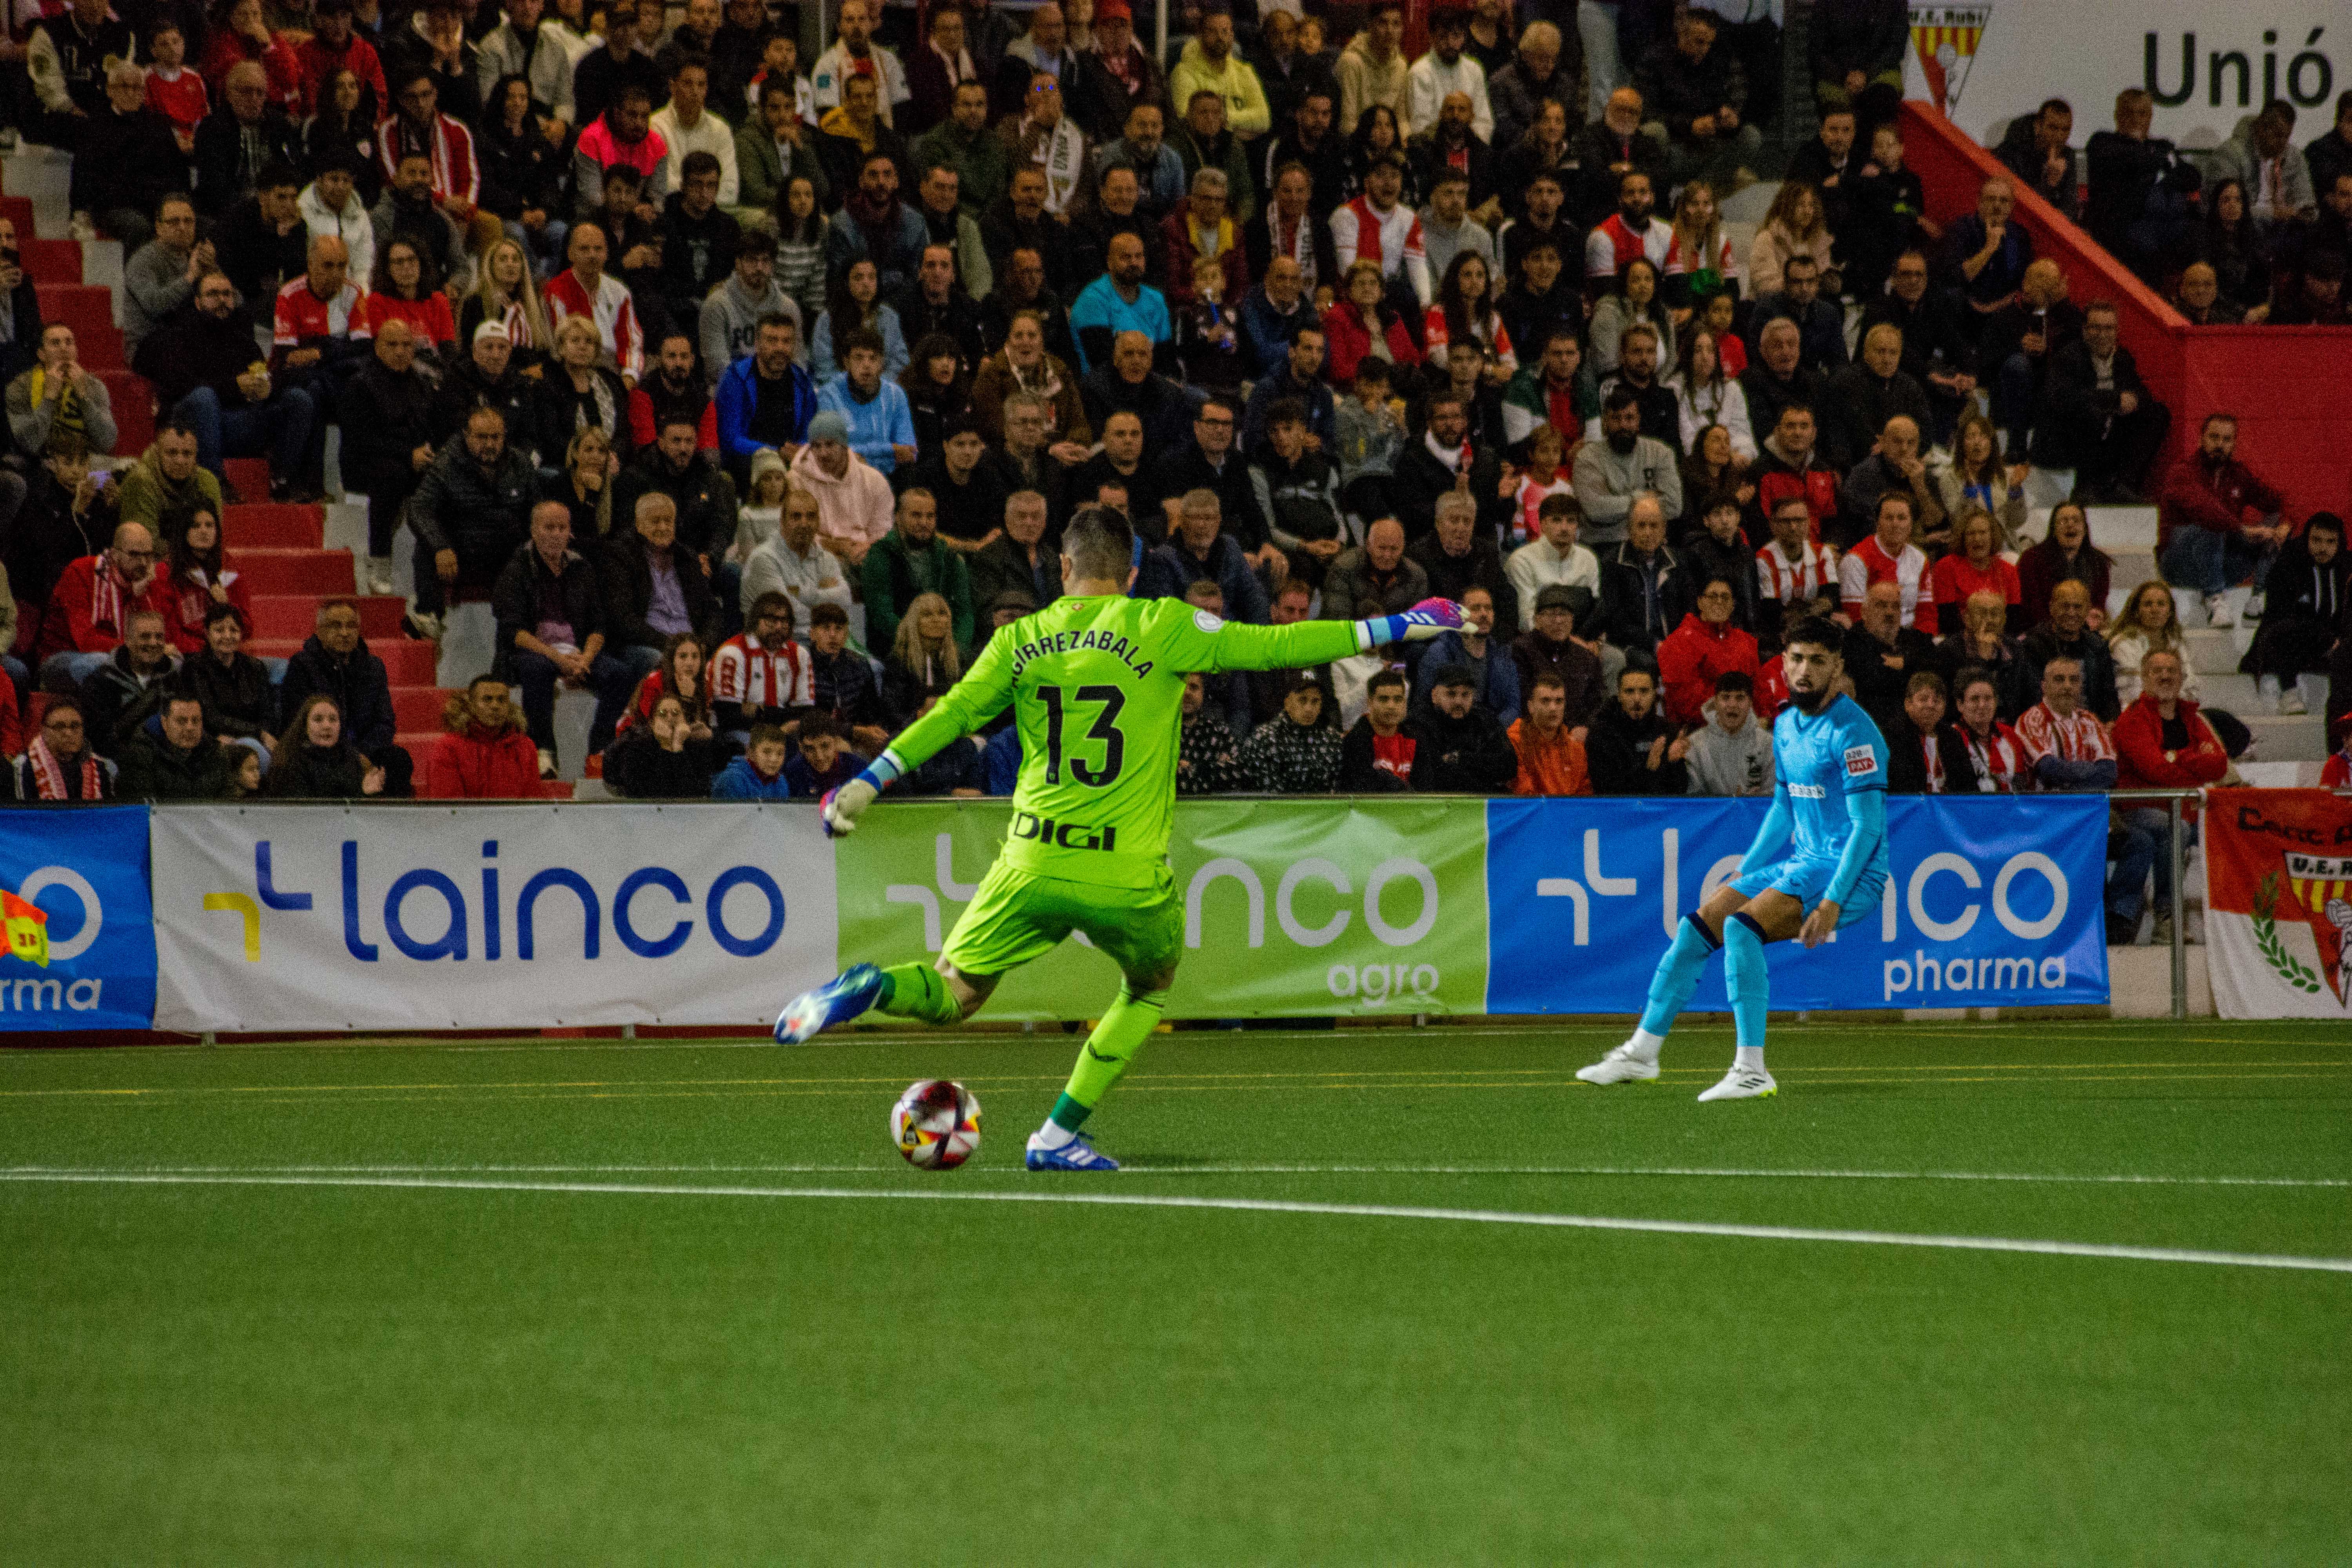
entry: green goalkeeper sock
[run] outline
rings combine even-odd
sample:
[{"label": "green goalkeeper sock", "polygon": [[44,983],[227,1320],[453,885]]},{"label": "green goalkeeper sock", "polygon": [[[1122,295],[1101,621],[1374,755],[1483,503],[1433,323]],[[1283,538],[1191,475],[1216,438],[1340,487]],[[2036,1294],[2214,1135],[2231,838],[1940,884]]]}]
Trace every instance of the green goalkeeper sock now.
[{"label": "green goalkeeper sock", "polygon": [[1087,1041],[1066,1088],[1050,1114],[1051,1122],[1067,1131],[1076,1131],[1125,1071],[1140,1047],[1160,1022],[1168,993],[1160,991],[1139,996],[1123,985],[1118,999],[1105,1014]]},{"label": "green goalkeeper sock", "polygon": [[908,1018],[943,1026],[961,1022],[962,1009],[936,969],[925,963],[907,963],[884,970],[884,988],[875,1009],[889,1016]]}]

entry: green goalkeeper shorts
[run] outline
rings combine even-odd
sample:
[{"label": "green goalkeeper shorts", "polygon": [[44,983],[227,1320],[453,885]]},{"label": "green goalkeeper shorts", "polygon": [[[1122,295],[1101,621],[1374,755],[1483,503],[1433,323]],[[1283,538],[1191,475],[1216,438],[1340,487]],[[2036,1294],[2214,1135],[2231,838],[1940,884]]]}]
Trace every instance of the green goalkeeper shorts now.
[{"label": "green goalkeeper shorts", "polygon": [[1150,976],[1173,968],[1183,942],[1183,909],[1171,872],[1162,866],[1151,888],[1130,889],[1070,881],[1016,869],[1000,860],[986,876],[948,938],[942,957],[959,972],[970,975],[998,975],[1046,954],[1075,931],[1082,934],[1129,976]]}]

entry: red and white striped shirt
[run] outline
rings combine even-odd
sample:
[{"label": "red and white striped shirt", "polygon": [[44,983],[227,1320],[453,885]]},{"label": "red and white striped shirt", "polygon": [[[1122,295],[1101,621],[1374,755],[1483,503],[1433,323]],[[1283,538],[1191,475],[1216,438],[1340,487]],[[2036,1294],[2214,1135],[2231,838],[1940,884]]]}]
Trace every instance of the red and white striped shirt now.
[{"label": "red and white striped shirt", "polygon": [[1801,559],[1794,563],[1785,560],[1776,542],[1766,545],[1756,553],[1760,594],[1787,606],[1817,597],[1822,587],[1839,585],[1835,552],[1830,546],[1815,542],[1801,545]]},{"label": "red and white striped shirt", "polygon": [[303,340],[326,337],[370,340],[373,337],[366,308],[366,295],[356,284],[347,281],[336,294],[322,301],[311,292],[307,275],[298,275],[278,290],[274,311],[274,345],[280,350],[296,348]]},{"label": "red and white striped shirt", "polygon": [[1417,215],[1402,202],[1383,216],[1365,195],[1359,195],[1335,211],[1328,220],[1338,264],[1342,272],[1358,258],[1378,261],[1384,278],[1394,278],[1402,268],[1418,298],[1425,306],[1432,295],[1423,233]]},{"label": "red and white striped shirt", "polygon": [[2053,753],[2064,762],[2114,761],[2116,753],[2095,714],[2086,708],[2077,708],[2072,714],[2061,717],[2044,700],[2023,712],[2013,731],[2025,749],[2029,764]]},{"label": "red and white striped shirt", "polygon": [[1946,792],[1946,777],[1941,756],[1938,733],[1933,731],[1924,734],[1917,731],[1916,725],[1906,725],[1910,731],[1910,742],[1920,748],[1923,754],[1926,793],[1938,795]]},{"label": "red and white striped shirt", "polygon": [[[1483,323],[1472,322],[1473,335],[1478,338],[1492,358],[1507,369],[1517,370],[1518,363],[1511,339],[1499,315],[1491,313]],[[1450,341],[1450,330],[1443,304],[1432,304],[1425,313],[1424,342],[1427,354],[1432,363],[1442,363]]]},{"label": "red and white striped shirt", "polygon": [[[469,130],[460,121],[446,114],[437,114],[430,134],[423,139],[422,150],[429,156],[432,173],[432,193],[436,199],[456,198],[471,206],[478,202],[479,173]],[[402,117],[395,113],[377,122],[378,159],[386,181],[394,178],[403,151],[416,145],[418,138],[402,123]]]},{"label": "red and white striped shirt", "polygon": [[1674,235],[1670,226],[1654,217],[1645,230],[1637,235],[1625,223],[1620,214],[1612,213],[1587,237],[1585,259],[1588,278],[1615,278],[1625,265],[1638,256],[1645,256],[1658,268],[1661,277],[1681,273],[1682,266],[1670,263]]},{"label": "red and white striped shirt", "polygon": [[813,706],[815,700],[812,668],[800,644],[788,640],[776,650],[768,649],[749,631],[725,641],[712,657],[710,668],[711,700],[716,703],[751,703],[766,710]]},{"label": "red and white striped shirt", "polygon": [[[2016,793],[2029,777],[2031,766],[2023,742],[2011,727],[1996,721],[1990,737],[1979,737],[1964,724],[1953,726],[1973,764],[1974,788],[1977,793]],[[1968,787],[1966,780],[1947,784],[1965,793]]]},{"label": "red and white striped shirt", "polygon": [[595,324],[605,353],[609,355],[614,368],[635,382],[642,378],[644,368],[644,341],[629,289],[610,274],[601,275],[593,302],[575,270],[568,268],[550,279],[542,295],[551,331],[568,317],[576,314],[588,316]]},{"label": "red and white striped shirt", "polygon": [[1901,591],[1900,624],[1907,623],[1931,637],[1937,634],[1937,623],[1927,559],[1916,546],[1906,544],[1899,556],[1889,556],[1874,533],[1849,551],[1839,563],[1842,605],[1847,615],[1859,618],[1867,589],[1874,584],[1891,581],[1899,584]]}]

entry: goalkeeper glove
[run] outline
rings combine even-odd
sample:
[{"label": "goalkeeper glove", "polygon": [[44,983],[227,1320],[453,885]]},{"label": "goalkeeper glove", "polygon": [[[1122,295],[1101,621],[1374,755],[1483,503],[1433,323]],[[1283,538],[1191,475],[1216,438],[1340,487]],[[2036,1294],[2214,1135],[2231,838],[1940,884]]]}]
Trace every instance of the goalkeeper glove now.
[{"label": "goalkeeper glove", "polygon": [[900,775],[901,770],[886,751],[849,782],[825,794],[820,803],[821,819],[827,837],[844,836],[855,831],[859,816],[876,799],[879,793]]},{"label": "goalkeeper glove", "polygon": [[1465,614],[1461,605],[1439,596],[1421,601],[1403,613],[1368,619],[1358,623],[1360,650],[1365,651],[1401,640],[1420,642],[1464,626]]}]

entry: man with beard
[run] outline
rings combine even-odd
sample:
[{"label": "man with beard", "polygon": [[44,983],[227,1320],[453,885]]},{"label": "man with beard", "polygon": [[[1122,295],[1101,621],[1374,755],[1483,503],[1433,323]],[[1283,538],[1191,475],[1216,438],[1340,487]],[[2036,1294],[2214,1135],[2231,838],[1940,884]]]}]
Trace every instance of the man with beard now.
[{"label": "man with beard", "polygon": [[269,456],[273,496],[289,495],[299,476],[316,413],[310,394],[298,387],[277,387],[260,364],[249,320],[236,308],[236,289],[226,273],[215,271],[199,279],[193,302],[143,342],[136,369],[157,386],[160,403],[172,410],[169,422],[196,432],[199,462],[218,475],[224,456]]},{"label": "man with beard", "polygon": [[[982,300],[993,289],[993,272],[977,219],[962,206],[960,174],[950,163],[919,165],[916,209],[925,224],[929,245],[949,247],[962,292],[971,300]],[[908,342],[917,341],[922,333],[908,329]]]},{"label": "man with beard", "polygon": [[2203,594],[2210,626],[2234,626],[2237,617],[2224,595],[2238,584],[2261,578],[2293,529],[2284,518],[2285,497],[2235,456],[2239,423],[2233,415],[2217,412],[2206,417],[2197,452],[2174,465],[2158,500],[2159,562],[2166,582]]},{"label": "man with beard", "polygon": [[1108,253],[1111,241],[1119,235],[1133,235],[1147,247],[1147,279],[1152,276],[1150,258],[1161,237],[1160,225],[1144,211],[1139,198],[1139,188],[1136,171],[1121,163],[1102,169],[1097,178],[1097,196],[1089,210],[1072,223],[1070,240],[1072,258],[1067,273],[1082,288],[1108,271]]},{"label": "man with beard", "polygon": [[1121,136],[1097,148],[1090,163],[1098,175],[1121,167],[1132,171],[1136,183],[1135,206],[1154,225],[1182,199],[1188,184],[1183,160],[1164,140],[1164,116],[1157,103],[1138,103],[1127,112]]},{"label": "man with beard", "polygon": [[1600,296],[1613,287],[1624,266],[1637,257],[1646,257],[1664,276],[1673,239],[1673,226],[1654,216],[1654,188],[1650,175],[1637,169],[1627,172],[1618,182],[1616,208],[1587,237],[1584,251],[1587,295],[1597,302]]},{"label": "man with beard", "polygon": [[1082,371],[1100,365],[1110,358],[1113,342],[1123,333],[1140,332],[1160,353],[1160,346],[1173,343],[1173,327],[1167,302],[1160,291],[1143,283],[1147,249],[1139,237],[1122,234],[1112,238],[1107,254],[1108,270],[1080,292],[1070,308],[1070,326],[1077,340]]},{"label": "man with beard", "polygon": [[1625,540],[1630,513],[1643,497],[1655,497],[1667,517],[1680,517],[1685,503],[1675,447],[1642,433],[1642,400],[1633,388],[1620,385],[1604,397],[1598,438],[1587,439],[1580,448],[1573,467],[1572,488],[1585,521],[1584,542],[1592,546],[1613,544]]},{"label": "man with beard", "polygon": [[[1469,206],[1485,212],[1496,195],[1494,157],[1488,148],[1473,132],[1473,108],[1469,94],[1456,90],[1445,96],[1431,126],[1410,138],[1406,149],[1420,190],[1433,192],[1442,179],[1453,174],[1466,180]],[[1499,203],[1486,216],[1499,216]],[[1433,260],[1433,270],[1442,274],[1442,267]]]},{"label": "man with beard", "polygon": [[960,201],[974,212],[986,212],[1006,189],[1012,167],[1010,154],[989,125],[989,96],[983,84],[964,81],[956,88],[950,117],[918,139],[911,152],[919,168],[945,164],[958,170]]},{"label": "man with beard", "polygon": [[1474,447],[1469,437],[1470,415],[1464,398],[1450,389],[1441,389],[1429,399],[1426,428],[1420,442],[1409,442],[1398,459],[1392,486],[1396,514],[1411,541],[1424,538],[1433,531],[1436,502],[1439,495],[1464,489],[1478,502],[1480,522],[1499,538],[1514,503],[1500,495],[1500,452]]},{"label": "man with beard", "polygon": [[1782,658],[1791,708],[1773,728],[1774,800],[1736,877],[1684,920],[1658,967],[1642,1020],[1630,1040],[1577,1074],[1580,1080],[1601,1085],[1656,1079],[1660,1048],[1713,953],[1721,948],[1737,1030],[1735,1062],[1724,1079],[1698,1096],[1702,1101],[1768,1097],[1778,1089],[1763,1061],[1769,990],[1764,945],[1795,937],[1815,949],[1843,925],[1875,915],[1889,871],[1885,804],[1888,756],[1885,740],[1868,714],[1835,689],[1843,662],[1835,627],[1811,617],[1791,628]]},{"label": "man with beard", "polygon": [[772,315],[781,315],[794,324],[796,342],[803,323],[799,308],[774,281],[776,240],[772,232],[761,225],[744,230],[730,277],[711,291],[700,306],[698,316],[701,354],[707,381],[713,389],[730,367],[753,351],[759,321]]},{"label": "man with beard", "polygon": [[1288,127],[1272,142],[1258,167],[1262,188],[1273,189],[1283,168],[1295,163],[1306,170],[1309,177],[1311,208],[1317,214],[1328,214],[1347,200],[1351,183],[1347,144],[1334,130],[1335,90],[1327,84],[1309,84],[1298,100]]},{"label": "man with beard", "polygon": [[[897,307],[905,341],[913,345],[934,334],[946,337],[955,344],[961,367],[967,375],[976,370],[985,353],[980,307],[964,289],[957,275],[956,251],[952,246],[936,241],[924,247],[913,283],[899,298]],[[952,171],[935,170],[931,172],[952,180]]]},{"label": "man with beard", "polygon": [[877,268],[882,298],[896,299],[913,276],[929,235],[923,215],[900,201],[898,164],[890,155],[878,150],[861,160],[855,187],[830,227],[826,243],[827,277],[840,279],[857,260],[871,260]]}]

